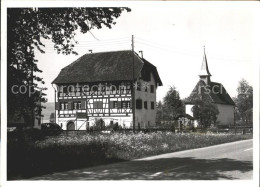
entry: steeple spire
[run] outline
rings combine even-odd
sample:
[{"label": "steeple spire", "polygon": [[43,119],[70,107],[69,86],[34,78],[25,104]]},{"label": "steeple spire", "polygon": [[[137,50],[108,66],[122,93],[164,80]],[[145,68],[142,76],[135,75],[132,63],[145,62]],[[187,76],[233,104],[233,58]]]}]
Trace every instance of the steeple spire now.
[{"label": "steeple spire", "polygon": [[204,48],[204,52],[202,64],[200,73],[199,75],[201,80],[202,80],[207,84],[211,83],[210,82],[210,77],[211,75],[208,68],[207,58],[206,57],[205,46],[203,46]]}]

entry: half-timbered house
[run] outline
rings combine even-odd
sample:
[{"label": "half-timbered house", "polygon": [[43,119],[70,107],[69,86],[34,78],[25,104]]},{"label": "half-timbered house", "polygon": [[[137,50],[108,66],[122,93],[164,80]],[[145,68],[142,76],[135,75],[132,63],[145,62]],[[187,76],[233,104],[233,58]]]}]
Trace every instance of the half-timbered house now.
[{"label": "half-timbered house", "polygon": [[[162,83],[156,67],[143,58],[139,57],[137,53],[128,50],[126,51],[102,52],[85,54],[74,62],[62,69],[57,77],[53,82],[56,86],[55,108],[56,122],[65,130],[85,130],[94,124],[96,119],[102,118],[107,126],[112,121],[126,128],[133,128],[133,119],[135,120],[135,128],[149,128],[155,126],[156,108],[156,93],[157,87],[162,85]],[[135,101],[133,110],[133,97]],[[133,118],[133,113],[136,116]]]}]

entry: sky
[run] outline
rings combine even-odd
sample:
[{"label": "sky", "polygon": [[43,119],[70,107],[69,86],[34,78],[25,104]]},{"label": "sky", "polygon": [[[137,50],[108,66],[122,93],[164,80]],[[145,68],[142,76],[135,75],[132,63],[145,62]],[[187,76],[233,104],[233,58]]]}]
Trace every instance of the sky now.
[{"label": "sky", "polygon": [[91,33],[82,34],[77,32],[76,39],[79,43],[75,49],[80,55],[58,55],[53,49],[53,45],[49,41],[45,41],[46,47],[46,54],[36,53],[36,57],[39,61],[37,66],[44,71],[40,75],[46,82],[48,102],[54,102],[54,91],[50,83],[58,76],[61,69],[68,65],[81,56],[89,52],[90,48],[94,52],[125,50],[131,50],[131,36],[134,35],[135,52],[143,51],[144,58],[156,66],[163,84],[157,91],[157,101],[162,100],[170,86],[175,86],[180,94],[181,98],[188,97],[198,81],[200,69],[203,57],[203,46],[205,46],[208,63],[212,81],[222,83],[229,93],[231,97],[236,97],[238,82],[244,77],[252,86],[254,82],[253,72],[255,67],[254,63],[259,61],[259,56],[257,50],[259,51],[257,32],[260,29],[256,26],[259,21],[254,4],[248,3],[228,3],[224,5],[216,2],[200,3],[181,3],[169,2],[165,3],[143,3],[141,7],[138,3],[128,5],[133,10],[130,12],[123,12],[121,16],[116,20],[117,23],[111,29],[105,28],[92,30]]}]

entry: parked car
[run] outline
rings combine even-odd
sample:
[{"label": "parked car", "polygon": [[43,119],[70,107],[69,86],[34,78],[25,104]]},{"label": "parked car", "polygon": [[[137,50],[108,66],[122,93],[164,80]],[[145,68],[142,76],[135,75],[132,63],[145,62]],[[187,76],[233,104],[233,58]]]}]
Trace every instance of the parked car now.
[{"label": "parked car", "polygon": [[226,133],[229,132],[229,128],[222,128],[224,129],[219,129],[218,132]]},{"label": "parked car", "polygon": [[42,139],[44,138],[44,134],[40,129],[29,127],[25,127],[20,126],[16,127],[8,127],[7,130],[7,135],[8,141],[17,141],[21,142],[28,141],[34,140],[33,141]]},{"label": "parked car", "polygon": [[10,133],[8,132],[13,132],[17,130],[17,127],[7,127],[7,132]]},{"label": "parked car", "polygon": [[56,135],[60,134],[63,130],[62,129],[58,124],[54,123],[45,123],[41,124],[41,130],[45,133],[47,134],[45,135]]}]

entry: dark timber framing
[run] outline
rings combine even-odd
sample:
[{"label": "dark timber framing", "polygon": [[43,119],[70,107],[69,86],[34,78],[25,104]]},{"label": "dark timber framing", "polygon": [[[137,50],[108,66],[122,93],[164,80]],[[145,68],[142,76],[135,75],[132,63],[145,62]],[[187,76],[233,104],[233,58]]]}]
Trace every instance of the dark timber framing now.
[{"label": "dark timber framing", "polygon": [[[69,65],[63,68],[59,74],[53,82],[57,87],[55,103],[55,108],[57,120],[60,125],[73,121],[78,129],[86,125],[88,129],[90,122],[96,118],[101,118],[106,119],[106,122],[120,120],[120,123],[126,123],[131,126],[135,131],[136,125],[144,116],[147,118],[147,111],[142,111],[136,108],[135,98],[143,97],[148,94],[150,101],[156,102],[156,87],[162,85],[162,83],[157,70],[156,67],[144,59],[139,57],[134,51],[134,42],[132,37],[132,50],[94,53],[84,55]],[[153,77],[152,84],[154,87],[153,91],[150,93],[144,91],[145,95],[142,95],[143,90],[135,90],[136,81],[140,81],[144,83],[148,83],[151,81],[151,77]],[[154,114],[149,113],[149,117],[154,118]],[[148,123],[151,119],[145,119],[144,123]]]}]

